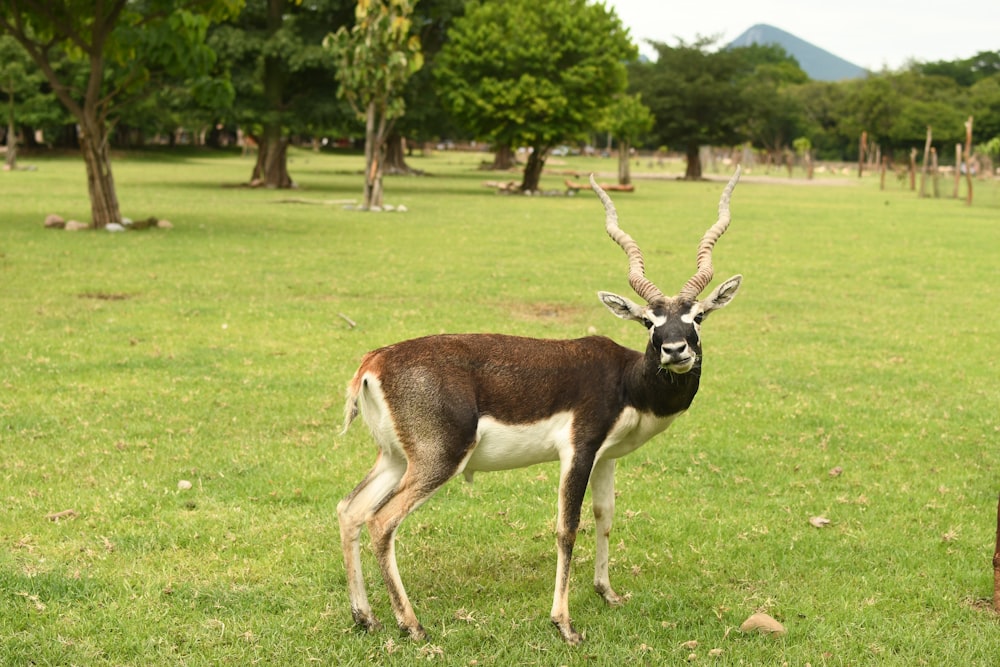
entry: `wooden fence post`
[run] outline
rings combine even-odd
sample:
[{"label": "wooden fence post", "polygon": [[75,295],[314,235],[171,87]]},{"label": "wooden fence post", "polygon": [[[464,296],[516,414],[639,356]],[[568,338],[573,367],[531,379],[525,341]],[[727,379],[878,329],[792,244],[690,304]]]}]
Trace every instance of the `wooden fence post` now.
[{"label": "wooden fence post", "polygon": [[967,205],[971,205],[973,198],[972,165],[971,156],[972,158],[972,139],[973,119],[970,115],[965,124],[966,132],[965,157],[966,171],[967,195]]},{"label": "wooden fence post", "polygon": [[924,198],[926,195],[926,181],[929,169],[929,154],[931,149],[932,137],[932,129],[930,125],[927,125],[926,138],[922,166],[919,197]]},{"label": "wooden fence post", "polygon": [[994,573],[994,582],[993,605],[995,611],[1000,614],[1000,500],[998,500],[997,515],[997,528],[995,552],[992,561]]}]

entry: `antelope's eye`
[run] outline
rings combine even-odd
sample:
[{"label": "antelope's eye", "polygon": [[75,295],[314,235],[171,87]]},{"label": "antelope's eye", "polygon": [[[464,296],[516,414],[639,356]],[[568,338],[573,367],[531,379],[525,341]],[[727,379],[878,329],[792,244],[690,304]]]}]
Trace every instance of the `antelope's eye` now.
[{"label": "antelope's eye", "polygon": [[693,320],[696,324],[700,325],[703,321],[705,317],[705,313],[704,312],[700,312],[694,316]]},{"label": "antelope's eye", "polygon": [[650,319],[646,318],[643,318],[642,321],[643,325],[648,329],[650,329],[653,327],[653,323]]}]

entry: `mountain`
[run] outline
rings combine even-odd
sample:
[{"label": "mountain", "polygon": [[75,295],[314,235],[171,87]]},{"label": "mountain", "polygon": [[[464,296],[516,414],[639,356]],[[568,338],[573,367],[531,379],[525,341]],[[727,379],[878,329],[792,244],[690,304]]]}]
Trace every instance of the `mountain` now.
[{"label": "mountain", "polygon": [[801,67],[811,79],[821,81],[836,81],[866,77],[867,73],[865,69],[847,61],[776,27],[764,24],[757,24],[748,29],[730,43],[727,48],[745,47],[757,44],[762,45],[775,44],[782,47],[790,55],[795,58]]}]

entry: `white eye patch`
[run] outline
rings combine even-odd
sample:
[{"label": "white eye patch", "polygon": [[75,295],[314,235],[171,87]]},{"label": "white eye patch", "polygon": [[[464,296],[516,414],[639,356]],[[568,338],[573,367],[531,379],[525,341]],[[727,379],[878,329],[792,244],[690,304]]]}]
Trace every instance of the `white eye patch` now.
[{"label": "white eye patch", "polygon": [[664,316],[659,316],[653,313],[651,310],[647,309],[644,313],[644,317],[652,323],[654,328],[662,326],[668,321],[668,318]]},{"label": "white eye patch", "polygon": [[687,324],[694,324],[696,327],[700,325],[701,317],[699,317],[703,312],[703,310],[699,304],[695,304],[689,311],[680,317],[681,321]]}]

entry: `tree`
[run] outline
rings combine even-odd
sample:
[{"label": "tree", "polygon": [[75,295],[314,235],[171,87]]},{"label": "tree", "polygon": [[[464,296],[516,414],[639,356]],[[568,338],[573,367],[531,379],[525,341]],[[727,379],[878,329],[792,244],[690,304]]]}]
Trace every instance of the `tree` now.
[{"label": "tree", "polygon": [[793,91],[795,86],[808,82],[808,76],[792,58],[778,45],[753,45],[739,49],[734,55],[742,59],[745,69],[740,92],[745,118],[743,128],[747,138],[756,146],[765,149],[776,163],[781,156],[789,156],[790,144],[802,125],[801,109]]},{"label": "tree", "polygon": [[616,94],[624,92],[627,82],[625,64],[637,57],[637,50],[615,13],[601,4],[589,4],[584,0],[508,0],[504,2],[469,2],[465,15],[455,21],[437,61],[436,77],[449,113],[474,136],[497,146],[529,146],[530,151],[521,186],[524,191],[537,190],[545,160],[552,147],[582,138],[600,123],[605,110]]},{"label": "tree", "polygon": [[[238,9],[239,0],[143,0],[0,0],[0,32],[14,37],[41,70],[60,102],[78,123],[80,148],[85,162],[93,225],[98,228],[122,219],[113,178],[109,148],[109,129],[121,107],[142,98],[157,86],[161,76],[184,77],[205,94],[224,95],[230,91],[225,84],[206,79],[215,55],[203,42],[209,21],[221,19]],[[84,67],[85,77],[81,86],[74,76],[81,69],[58,70],[53,64],[63,57]]]},{"label": "tree", "polygon": [[414,171],[406,164],[404,142],[407,147],[452,135],[454,128],[454,123],[444,107],[439,90],[434,84],[434,72],[437,56],[446,40],[448,29],[456,18],[464,12],[465,0],[420,0],[415,6],[412,21],[414,31],[419,37],[424,65],[408,79],[403,94],[406,110],[405,115],[397,119],[387,141],[385,163],[385,173],[390,174],[406,174]]},{"label": "tree", "polygon": [[338,63],[337,77],[340,83],[340,94],[346,98],[359,118],[365,122],[365,183],[362,206],[366,210],[383,207],[382,177],[384,168],[386,140],[394,123],[405,111],[402,89],[409,77],[423,66],[419,38],[410,34],[413,7],[409,0],[359,0],[356,13],[356,25],[349,31],[343,27],[324,41]]},{"label": "tree", "polygon": [[760,140],[769,135],[773,141],[785,143],[795,135],[780,126],[788,121],[784,109],[773,104],[781,83],[804,80],[797,65],[781,50],[774,47],[746,47],[709,51],[714,39],[700,38],[691,44],[680,42],[675,46],[651,41],[659,56],[655,62],[634,64],[630,69],[630,89],[639,92],[656,117],[655,133],[660,144],[679,146],[684,150],[687,160],[685,179],[700,180],[702,173],[699,150],[702,145],[731,145],[755,136]]},{"label": "tree", "polygon": [[289,188],[295,185],[288,168],[287,149],[295,134],[316,135],[343,127],[350,113],[333,92],[336,86],[335,64],[323,46],[323,40],[330,31],[350,22],[355,4],[348,0],[247,0],[244,10],[235,18],[217,26],[210,32],[209,43],[232,74],[237,101],[227,119],[256,141],[259,148],[250,179],[251,184],[272,188]]},{"label": "tree", "polygon": [[619,94],[615,99],[612,105],[607,109],[605,118],[601,125],[600,129],[610,132],[618,141],[618,184],[627,185],[631,183],[630,172],[630,155],[631,149],[640,138],[652,129],[655,119],[649,109],[641,102],[641,95],[631,95]]},{"label": "tree", "polygon": [[37,121],[43,116],[45,107],[51,105],[52,97],[41,90],[44,77],[17,42],[11,36],[4,35],[0,37],[0,91],[4,96],[7,108],[5,137],[7,150],[5,160],[5,170],[15,169],[18,143],[18,115],[25,121]]}]

